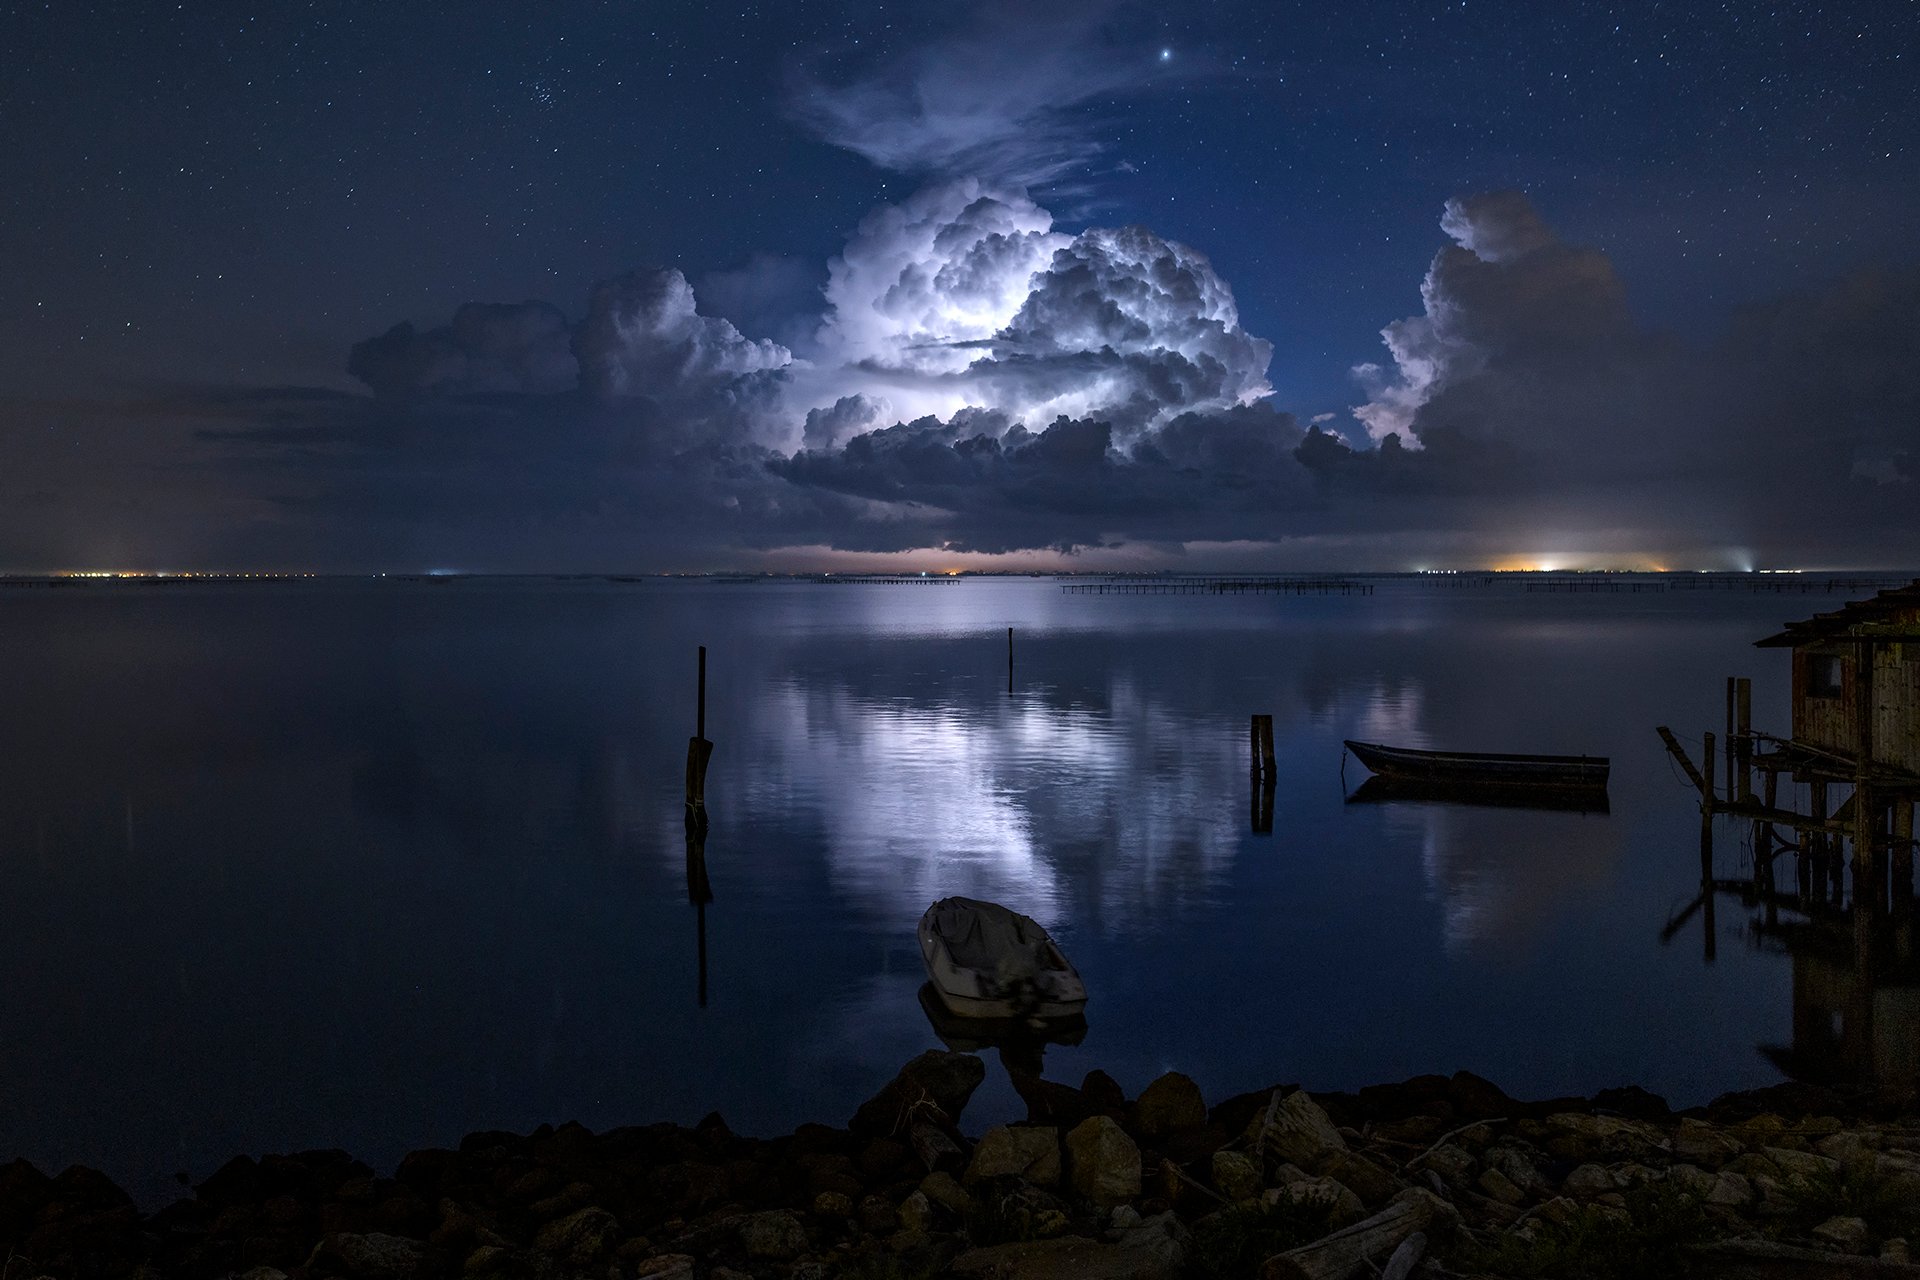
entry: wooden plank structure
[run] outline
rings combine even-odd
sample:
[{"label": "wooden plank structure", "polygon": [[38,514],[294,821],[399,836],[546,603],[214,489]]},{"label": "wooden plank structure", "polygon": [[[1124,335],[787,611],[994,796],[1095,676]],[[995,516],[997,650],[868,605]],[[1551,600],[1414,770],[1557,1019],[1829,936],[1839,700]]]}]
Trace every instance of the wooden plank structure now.
[{"label": "wooden plank structure", "polygon": [[1753,889],[1764,896],[1777,892],[1775,862],[1786,853],[1795,855],[1796,898],[1839,906],[1845,897],[1844,867],[1851,866],[1854,899],[1872,911],[1912,912],[1915,809],[1920,797],[1920,579],[1799,622],[1756,642],[1757,647],[1791,649],[1792,726],[1786,737],[1757,730],[1751,725],[1751,685],[1747,679],[1728,679],[1725,787],[1715,788],[1713,734],[1707,734],[1701,768],[1695,768],[1676,738],[1663,726],[1659,734],[1701,794],[1703,891],[1712,883],[1712,821],[1719,815],[1752,823]]}]

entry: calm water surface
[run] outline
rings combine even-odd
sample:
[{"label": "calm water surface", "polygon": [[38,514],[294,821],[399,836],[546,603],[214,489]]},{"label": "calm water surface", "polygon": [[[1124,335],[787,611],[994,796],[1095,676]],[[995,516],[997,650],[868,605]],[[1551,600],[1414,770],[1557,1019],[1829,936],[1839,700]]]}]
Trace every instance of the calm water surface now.
[{"label": "calm water surface", "polygon": [[[4,594],[0,617],[0,1156],[100,1166],[151,1202],[237,1153],[341,1145],[379,1165],[477,1129],[695,1119],[716,1107],[742,1133],[843,1118],[909,1055],[938,1043],[920,1006],[914,923],[932,899],[954,893],[1005,901],[1051,928],[1093,991],[1085,1042],[1048,1050],[1048,1074],[1071,1081],[1100,1065],[1133,1091],[1167,1068],[1189,1071],[1214,1098],[1286,1079],[1332,1089],[1467,1067],[1525,1096],[1581,1092],[1634,1081],[1682,1103],[1779,1078],[1760,1047],[1792,1038],[1790,960],[1743,944],[1745,915],[1722,908],[1716,961],[1705,963],[1699,921],[1663,946],[1660,927],[1695,892],[1698,810],[1652,734],[1658,722],[1696,736],[1722,719],[1725,675],[1754,675],[1756,723],[1786,726],[1785,657],[1749,643],[1834,598],[1687,592],[1567,595],[1389,580],[1371,598],[1068,597],[1049,581],[978,580],[940,587],[472,581],[266,587],[111,587]],[[1610,814],[1343,803],[1366,772],[1341,754],[1347,737],[1416,745],[1612,755]],[[707,974],[703,1007],[679,793],[699,643],[710,647]],[[1245,727],[1252,712],[1274,714],[1281,769],[1272,835],[1250,829]],[[1020,1113],[995,1065],[969,1124]],[[1007,693],[1005,627],[1017,627],[1016,691]]]}]

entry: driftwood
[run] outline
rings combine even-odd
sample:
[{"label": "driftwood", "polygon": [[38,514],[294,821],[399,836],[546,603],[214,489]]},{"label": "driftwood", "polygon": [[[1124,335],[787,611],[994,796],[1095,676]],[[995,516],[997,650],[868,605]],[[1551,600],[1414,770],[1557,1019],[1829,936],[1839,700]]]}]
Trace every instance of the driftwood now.
[{"label": "driftwood", "polygon": [[1870,1257],[1839,1254],[1757,1240],[1738,1240],[1689,1248],[1688,1252],[1696,1264],[1694,1274],[1724,1280],[1920,1280],[1920,1265],[1883,1261]]},{"label": "driftwood", "polygon": [[1390,1256],[1415,1233],[1422,1233],[1436,1222],[1451,1223],[1459,1220],[1456,1209],[1423,1189],[1413,1188],[1402,1193],[1379,1213],[1319,1240],[1269,1258],[1262,1267],[1262,1280],[1345,1280],[1376,1259]]},{"label": "driftwood", "polygon": [[1425,1233],[1416,1231],[1400,1244],[1381,1273],[1380,1280],[1406,1280],[1424,1253],[1427,1241]]}]

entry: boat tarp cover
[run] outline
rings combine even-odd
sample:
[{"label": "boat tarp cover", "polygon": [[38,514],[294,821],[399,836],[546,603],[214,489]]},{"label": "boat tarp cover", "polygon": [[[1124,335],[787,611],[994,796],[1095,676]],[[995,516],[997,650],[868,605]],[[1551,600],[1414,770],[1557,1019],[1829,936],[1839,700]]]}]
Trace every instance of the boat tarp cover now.
[{"label": "boat tarp cover", "polygon": [[1035,976],[1054,967],[1049,960],[1047,934],[1033,921],[1000,905],[961,898],[945,899],[935,907],[934,929],[945,942],[956,966],[992,974],[1003,983]]}]

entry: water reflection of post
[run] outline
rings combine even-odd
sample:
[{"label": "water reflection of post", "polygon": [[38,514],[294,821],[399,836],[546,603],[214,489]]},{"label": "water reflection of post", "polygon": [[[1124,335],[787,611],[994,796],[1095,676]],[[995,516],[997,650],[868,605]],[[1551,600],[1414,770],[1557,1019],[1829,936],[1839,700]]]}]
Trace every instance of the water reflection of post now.
[{"label": "water reflection of post", "polygon": [[697,993],[699,1007],[706,1008],[708,979],[705,915],[706,905],[714,899],[707,873],[704,844],[706,828],[704,822],[696,823],[690,819],[686,826],[686,877],[688,898],[695,908],[697,945]]}]

